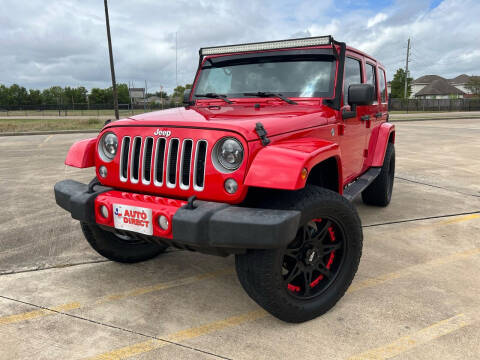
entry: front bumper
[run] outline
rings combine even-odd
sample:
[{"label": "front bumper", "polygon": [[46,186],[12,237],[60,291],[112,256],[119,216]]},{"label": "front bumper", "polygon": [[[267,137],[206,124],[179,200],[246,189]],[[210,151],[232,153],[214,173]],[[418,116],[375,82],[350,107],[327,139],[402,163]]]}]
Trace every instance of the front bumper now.
[{"label": "front bumper", "polygon": [[[153,219],[153,235],[148,237],[153,241],[157,239],[164,240],[171,244],[194,249],[210,249],[214,248],[233,249],[272,249],[286,246],[296,235],[299,226],[300,212],[291,210],[280,210],[248,208],[221,203],[202,201],[195,201],[193,209],[188,208],[185,201],[177,200],[154,196],[117,191],[111,188],[98,185],[89,193],[87,185],[71,180],[64,180],[55,184],[54,191],[57,204],[64,209],[70,212],[73,218],[86,223],[95,223],[113,231],[113,220],[100,216],[99,206],[106,205],[112,215],[112,205],[116,203],[152,209]],[[161,229],[156,220],[160,214],[168,217],[170,226],[166,231]]]}]

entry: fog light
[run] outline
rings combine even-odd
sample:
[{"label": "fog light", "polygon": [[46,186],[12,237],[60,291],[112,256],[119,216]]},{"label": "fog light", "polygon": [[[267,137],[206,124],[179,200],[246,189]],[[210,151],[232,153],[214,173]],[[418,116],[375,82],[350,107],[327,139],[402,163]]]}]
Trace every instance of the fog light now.
[{"label": "fog light", "polygon": [[100,208],[101,215],[105,218],[108,218],[109,214],[108,208],[104,205],[103,204]]},{"label": "fog light", "polygon": [[99,175],[103,178],[105,178],[106,177],[108,172],[107,173],[107,169],[104,165],[100,166],[99,171]]},{"label": "fog light", "polygon": [[166,230],[167,230],[169,226],[169,222],[167,217],[163,215],[160,215],[158,218],[158,223],[161,229]]},{"label": "fog light", "polygon": [[226,180],[224,185],[225,189],[229,194],[233,194],[237,191],[238,187],[238,185],[236,181],[235,180],[230,178]]}]

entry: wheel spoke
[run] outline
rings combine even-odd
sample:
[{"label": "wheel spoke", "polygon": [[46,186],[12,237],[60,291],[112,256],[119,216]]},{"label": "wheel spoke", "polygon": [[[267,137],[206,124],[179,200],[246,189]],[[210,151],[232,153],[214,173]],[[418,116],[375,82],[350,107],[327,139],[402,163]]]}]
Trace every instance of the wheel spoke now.
[{"label": "wheel spoke", "polygon": [[295,264],[295,267],[289,272],[287,277],[285,281],[288,283],[289,283],[294,280],[294,279],[300,275],[301,271],[298,265],[299,264]]},{"label": "wheel spoke", "polygon": [[305,283],[304,292],[305,295],[309,295],[310,293],[311,288],[310,284],[312,283],[313,270],[309,271],[308,272],[307,270],[303,272],[304,282]]},{"label": "wheel spoke", "polygon": [[303,228],[303,232],[302,241],[303,245],[304,243],[310,241],[312,238],[311,229],[309,229],[308,225],[305,225]]},{"label": "wheel spoke", "polygon": [[342,247],[342,243],[338,243],[324,244],[321,249],[321,256],[324,256],[329,254],[341,248]]},{"label": "wheel spoke", "polygon": [[318,243],[322,243],[329,233],[328,229],[331,227],[332,223],[329,219],[328,221],[326,221],[322,228],[316,233],[313,239],[313,240]]},{"label": "wheel spoke", "polygon": [[297,260],[298,255],[300,250],[300,248],[287,248],[285,252],[285,256],[287,256],[296,260]]},{"label": "wheel spoke", "polygon": [[332,273],[332,272],[325,267],[324,264],[318,264],[316,268],[321,274],[328,278],[331,278],[333,274]]}]

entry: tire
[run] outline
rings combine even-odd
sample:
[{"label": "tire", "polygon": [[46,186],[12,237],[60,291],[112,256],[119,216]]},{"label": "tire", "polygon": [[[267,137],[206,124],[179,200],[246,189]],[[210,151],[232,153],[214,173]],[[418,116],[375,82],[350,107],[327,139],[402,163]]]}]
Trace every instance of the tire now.
[{"label": "tire", "polygon": [[139,240],[132,239],[127,236],[121,237],[111,232],[102,229],[94,224],[81,223],[82,232],[93,249],[103,256],[113,261],[124,263],[134,263],[148,260],[155,257],[166,250],[167,246],[162,245]]},{"label": "tire", "polygon": [[[236,255],[236,268],[238,279],[249,296],[272,315],[286,322],[298,323],[314,319],[331,309],[344,294],[351,283],[357,271],[362,251],[363,237],[361,223],[356,210],[350,203],[340,195],[332,191],[315,186],[308,186],[300,191],[280,193],[263,208],[294,209],[302,212],[299,230],[295,239],[285,248],[269,250],[248,250],[246,254]],[[324,255],[315,255],[314,248],[307,248],[315,234],[326,234],[328,228],[328,234],[325,238],[327,243],[325,248],[318,247],[318,254]],[[308,279],[308,274],[291,278],[302,265],[307,270],[302,274],[312,271],[308,281],[303,281],[303,290],[301,287],[302,279]],[[328,277],[319,272],[315,273],[317,267],[330,272]],[[335,250],[329,253],[322,250],[330,247]],[[336,253],[334,258],[332,261],[332,253]],[[324,265],[328,256],[328,263]]]},{"label": "tire", "polygon": [[362,192],[362,199],[365,204],[384,207],[388,206],[391,200],[394,181],[395,167],[395,149],[393,143],[388,143],[383,165],[380,173],[376,179]]}]

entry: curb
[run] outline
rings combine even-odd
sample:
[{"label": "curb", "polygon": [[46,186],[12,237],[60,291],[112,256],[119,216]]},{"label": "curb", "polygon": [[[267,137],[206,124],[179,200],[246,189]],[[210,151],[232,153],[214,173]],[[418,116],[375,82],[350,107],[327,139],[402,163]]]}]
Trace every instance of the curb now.
[{"label": "curb", "polygon": [[405,119],[401,119],[397,118],[397,119],[390,117],[389,122],[402,122],[423,121],[428,121],[449,120],[469,120],[480,119],[480,117],[478,116],[473,116],[469,117],[450,117],[430,118],[419,118]]},{"label": "curb", "polygon": [[98,133],[102,130],[101,129],[95,130],[89,129],[85,129],[87,130],[68,130],[46,131],[40,131],[18,132],[10,132],[0,133],[0,137],[3,136],[16,136],[35,135],[41,135],[62,134],[66,134],[87,133]]}]

